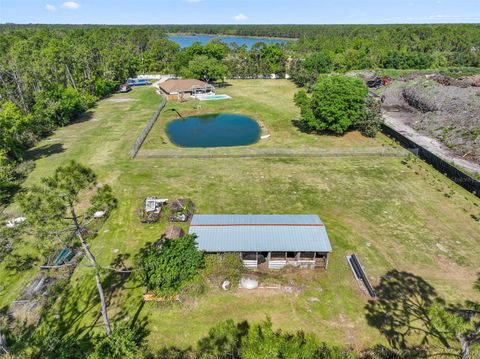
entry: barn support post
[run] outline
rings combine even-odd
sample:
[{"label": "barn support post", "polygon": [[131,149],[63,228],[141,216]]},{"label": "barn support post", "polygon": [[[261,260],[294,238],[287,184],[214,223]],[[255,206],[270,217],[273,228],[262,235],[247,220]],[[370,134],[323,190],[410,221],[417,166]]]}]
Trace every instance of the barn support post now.
[{"label": "barn support post", "polygon": [[328,266],[328,261],[329,255],[327,252],[325,262],[325,270],[327,270]]}]

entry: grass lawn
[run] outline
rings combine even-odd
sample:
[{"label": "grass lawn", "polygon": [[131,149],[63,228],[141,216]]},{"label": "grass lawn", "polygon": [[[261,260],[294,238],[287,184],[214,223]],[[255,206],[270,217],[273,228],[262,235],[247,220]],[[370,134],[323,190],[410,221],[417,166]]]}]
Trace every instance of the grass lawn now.
[{"label": "grass lawn", "polygon": [[[291,331],[300,329],[314,333],[322,340],[358,348],[385,341],[376,330],[368,326],[364,316],[367,299],[358,288],[345,261],[345,255],[357,252],[374,284],[378,283],[380,276],[392,268],[415,273],[431,283],[441,295],[450,300],[479,297],[472,291],[472,284],[479,269],[480,247],[480,224],[470,216],[480,214],[480,201],[420,161],[411,161],[404,165],[401,158],[375,157],[307,158],[251,158],[193,159],[129,158],[130,147],[161,99],[151,88],[137,88],[129,94],[119,94],[102,101],[79,122],[59,130],[48,141],[44,141],[30,154],[36,157],[36,168],[27,181],[27,185],[35,182],[69,160],[74,159],[93,168],[102,182],[111,184],[120,203],[90,246],[101,264],[107,265],[122,254],[127,263],[143,247],[159,238],[166,226],[165,221],[151,225],[141,225],[135,213],[145,196],[154,195],[171,199],[182,196],[192,198],[197,207],[197,213],[317,213],[326,224],[334,251],[327,271],[284,273],[285,278],[304,290],[288,294],[277,290],[224,293],[216,290],[182,305],[156,306],[141,300],[144,290],[133,277],[104,273],[110,315],[113,320],[140,321],[149,330],[148,342],[155,349],[167,344],[183,347],[195,344],[215,323],[228,319],[258,321],[270,315],[275,326]],[[330,148],[392,146],[385,136],[372,140],[353,132],[342,137],[309,135],[299,132],[290,121],[298,115],[291,101],[296,88],[288,81],[234,81],[221,91],[232,96],[232,100],[204,102],[196,113],[228,111],[249,114],[262,121],[272,134],[271,138],[253,146],[291,147],[309,146]],[[92,330],[101,332],[102,326],[92,271],[79,266],[61,297],[47,315],[46,321],[73,335],[80,336]],[[0,263],[0,307],[8,304],[17,296],[34,271],[8,270]],[[174,116],[166,112],[168,116],[158,122],[141,151],[173,146],[164,137],[164,121]],[[194,113],[193,101],[182,104],[168,104],[184,114]],[[21,253],[36,253],[30,245],[18,248]],[[13,205],[9,210],[13,214],[17,210]]]},{"label": "grass lawn", "polygon": [[218,89],[218,93],[231,95],[232,99],[217,101],[191,101],[183,103],[173,102],[169,103],[159,119],[142,147],[139,156],[151,155],[166,150],[174,149],[180,152],[192,152],[197,153],[202,150],[189,148],[180,149],[170,142],[165,130],[165,123],[179,116],[169,109],[176,109],[185,117],[191,115],[208,114],[225,112],[245,114],[255,119],[266,128],[270,135],[268,139],[261,140],[248,148],[255,149],[293,148],[297,149],[308,148],[374,148],[384,146],[388,146],[389,142],[383,137],[379,140],[374,140],[367,138],[356,132],[349,133],[344,136],[314,136],[301,132],[291,122],[299,117],[299,112],[293,101],[294,93],[299,90],[292,82],[284,80],[237,80],[228,82],[226,87]]}]

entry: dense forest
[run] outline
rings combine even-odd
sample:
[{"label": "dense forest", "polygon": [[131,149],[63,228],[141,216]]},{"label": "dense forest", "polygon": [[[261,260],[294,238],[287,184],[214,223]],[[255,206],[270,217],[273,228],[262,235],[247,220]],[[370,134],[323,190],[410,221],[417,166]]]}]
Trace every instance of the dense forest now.
[{"label": "dense forest", "polygon": [[[66,125],[99,99],[113,92],[127,78],[139,73],[168,73],[210,81],[240,78],[284,77],[287,73],[298,85],[310,87],[322,73],[367,69],[421,69],[451,67],[480,67],[480,25],[373,25],[369,26],[259,25],[228,26],[224,25],[114,26],[75,25],[1,25],[0,30],[0,132],[0,201],[5,201],[12,194],[26,169],[18,170],[18,165],[24,156],[25,150],[40,138],[52,132],[56,127]],[[198,43],[183,49],[167,38],[167,32],[187,32],[252,36],[272,36],[298,38],[285,45],[258,43],[251,48],[214,41],[204,45]]]}]

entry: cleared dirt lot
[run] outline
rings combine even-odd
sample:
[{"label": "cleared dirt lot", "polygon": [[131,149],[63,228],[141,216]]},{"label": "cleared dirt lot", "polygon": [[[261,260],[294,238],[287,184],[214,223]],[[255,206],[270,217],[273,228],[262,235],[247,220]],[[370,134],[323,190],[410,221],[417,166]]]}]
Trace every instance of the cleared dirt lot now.
[{"label": "cleared dirt lot", "polygon": [[471,172],[480,174],[480,88],[471,86],[460,87],[461,82],[455,82],[456,85],[444,85],[424,77],[406,81],[396,81],[381,90],[384,99],[383,106],[386,123],[405,134],[410,138],[445,159]]}]

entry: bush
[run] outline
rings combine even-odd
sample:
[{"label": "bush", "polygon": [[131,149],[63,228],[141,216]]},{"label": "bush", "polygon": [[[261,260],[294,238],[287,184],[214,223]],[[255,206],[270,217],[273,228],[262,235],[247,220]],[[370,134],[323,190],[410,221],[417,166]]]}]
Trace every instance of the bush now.
[{"label": "bush", "polygon": [[355,358],[354,354],[350,351],[328,346],[323,343],[319,343],[314,336],[299,332],[292,334],[273,329],[271,320],[268,318],[260,324],[250,325],[246,322],[239,323],[235,323],[231,320],[218,324],[209,331],[209,335],[199,341],[197,348],[197,353],[200,358],[258,358],[259,356],[269,358],[320,358],[338,359]]},{"label": "bush", "polygon": [[313,131],[324,132],[330,132],[341,134],[348,130],[351,126],[359,122],[363,117],[365,113],[365,99],[368,93],[368,90],[363,81],[357,78],[346,76],[337,75],[333,76],[322,76],[314,86],[312,90],[312,95],[310,99],[303,90],[295,95],[295,104],[301,109],[301,118],[300,122],[307,128]]},{"label": "bush", "polygon": [[195,235],[187,235],[181,238],[173,240],[168,240],[159,248],[149,248],[138,255],[136,259],[137,271],[139,278],[148,290],[152,291],[157,295],[166,296],[176,294],[196,277],[199,269],[203,267],[205,263],[203,253],[196,248]]},{"label": "bush", "polygon": [[115,91],[115,90],[118,86],[118,82],[110,80],[101,78],[97,78],[94,83],[95,91],[95,95],[99,97],[100,98],[102,98],[106,96]]},{"label": "bush", "polygon": [[64,88],[64,86],[56,85],[42,91],[37,94],[36,101],[34,108],[35,117],[37,118],[41,128],[48,132],[52,130],[57,126],[63,126],[69,123],[92,103],[91,97],[84,97],[71,87]]},{"label": "bush", "polygon": [[207,255],[205,259],[205,268],[202,272],[203,276],[210,282],[217,286],[220,285],[223,280],[227,279],[231,281],[233,287],[237,286],[244,268],[239,253],[224,253],[223,258],[219,255],[215,254]]},{"label": "bush", "polygon": [[121,324],[115,328],[111,336],[101,336],[96,338],[96,342],[94,346],[94,350],[88,357],[88,359],[120,359],[137,358],[142,342],[138,329],[132,328],[125,324]]},{"label": "bush", "polygon": [[381,130],[381,126],[383,123],[383,118],[381,110],[381,106],[379,102],[375,100],[370,100],[367,104],[364,115],[357,124],[358,129],[362,132],[363,135],[373,138]]},{"label": "bush", "polygon": [[15,174],[18,179],[24,179],[34,170],[35,166],[35,162],[31,160],[27,160],[17,164],[15,168]]},{"label": "bush", "polygon": [[9,197],[11,193],[16,186],[15,177],[15,170],[14,166],[12,162],[7,160],[2,154],[0,149],[0,203],[4,203]]}]

